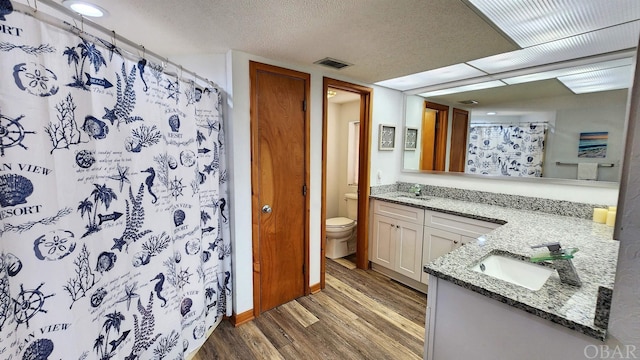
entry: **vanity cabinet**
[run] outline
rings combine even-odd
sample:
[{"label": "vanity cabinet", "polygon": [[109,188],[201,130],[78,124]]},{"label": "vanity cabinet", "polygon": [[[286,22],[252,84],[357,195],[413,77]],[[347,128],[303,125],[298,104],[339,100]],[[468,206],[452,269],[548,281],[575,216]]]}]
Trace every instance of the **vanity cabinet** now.
[{"label": "vanity cabinet", "polygon": [[[423,266],[469,242],[470,242],[500,226],[499,224],[443,213],[432,211],[425,211],[425,216],[424,237],[422,258],[423,260]],[[424,284],[428,284],[429,275],[422,271],[420,281]]]},{"label": "vanity cabinet", "polygon": [[402,205],[378,201],[374,201],[374,211],[372,224],[371,261],[412,280],[421,281],[422,271],[422,257],[424,210]]},{"label": "vanity cabinet", "polygon": [[499,224],[428,210],[377,200],[371,201],[372,211],[370,254],[370,260],[373,264],[372,268],[421,291],[426,291],[429,275],[423,272],[423,266],[488,232],[496,228]]}]

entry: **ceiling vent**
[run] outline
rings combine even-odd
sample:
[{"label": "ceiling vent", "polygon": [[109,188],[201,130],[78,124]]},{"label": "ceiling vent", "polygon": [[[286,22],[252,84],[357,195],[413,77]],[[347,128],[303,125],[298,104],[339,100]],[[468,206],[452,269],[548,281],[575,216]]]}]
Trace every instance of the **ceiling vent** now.
[{"label": "ceiling vent", "polygon": [[337,70],[341,70],[342,69],[354,65],[343,61],[327,57],[325,58],[314,62],[314,64],[317,64],[332,68]]},{"label": "ceiling vent", "polygon": [[462,101],[459,101],[460,104],[469,105],[473,105],[478,104],[478,101],[474,100],[466,100]]}]

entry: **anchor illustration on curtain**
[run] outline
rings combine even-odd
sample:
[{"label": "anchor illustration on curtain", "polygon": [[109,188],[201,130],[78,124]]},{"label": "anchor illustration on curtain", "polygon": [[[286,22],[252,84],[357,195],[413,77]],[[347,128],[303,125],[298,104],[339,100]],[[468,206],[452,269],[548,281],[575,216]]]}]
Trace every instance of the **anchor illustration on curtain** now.
[{"label": "anchor illustration on curtain", "polygon": [[8,31],[0,32],[0,340],[0,359],[180,359],[203,343],[206,332],[230,314],[231,279],[227,175],[220,89],[164,74],[161,66],[148,59],[122,58],[123,51],[102,39],[50,25],[17,10],[4,7],[0,23]]}]

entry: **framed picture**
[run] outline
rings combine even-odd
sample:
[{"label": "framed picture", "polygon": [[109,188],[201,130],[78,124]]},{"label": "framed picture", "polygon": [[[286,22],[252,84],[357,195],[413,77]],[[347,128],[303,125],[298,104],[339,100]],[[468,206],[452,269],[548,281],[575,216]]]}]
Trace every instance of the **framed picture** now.
[{"label": "framed picture", "polygon": [[393,150],[395,146],[395,126],[389,125],[380,124],[379,133],[379,150]]},{"label": "framed picture", "polygon": [[579,136],[578,158],[605,158],[607,152],[608,132],[581,132]]},{"label": "framed picture", "polygon": [[417,146],[417,141],[418,129],[416,128],[406,127],[405,132],[405,150],[409,150],[412,151],[416,150]]}]

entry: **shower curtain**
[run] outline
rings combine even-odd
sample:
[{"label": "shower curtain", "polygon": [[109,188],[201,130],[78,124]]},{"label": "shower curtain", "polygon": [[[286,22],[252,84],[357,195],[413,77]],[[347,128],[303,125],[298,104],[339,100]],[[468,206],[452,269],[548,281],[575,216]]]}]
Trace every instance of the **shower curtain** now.
[{"label": "shower curtain", "polygon": [[486,175],[491,175],[525,177],[542,177],[544,146],[547,125],[543,123],[523,123],[521,124],[498,124],[478,125],[470,124],[469,141],[467,149],[467,158],[466,173]]},{"label": "shower curtain", "polygon": [[0,359],[179,359],[202,344],[209,329],[231,313],[229,210],[220,88],[180,78],[181,69],[167,69],[149,59],[135,58],[111,42],[77,31],[64,30],[23,13],[3,9],[0,18],[0,212]]}]

